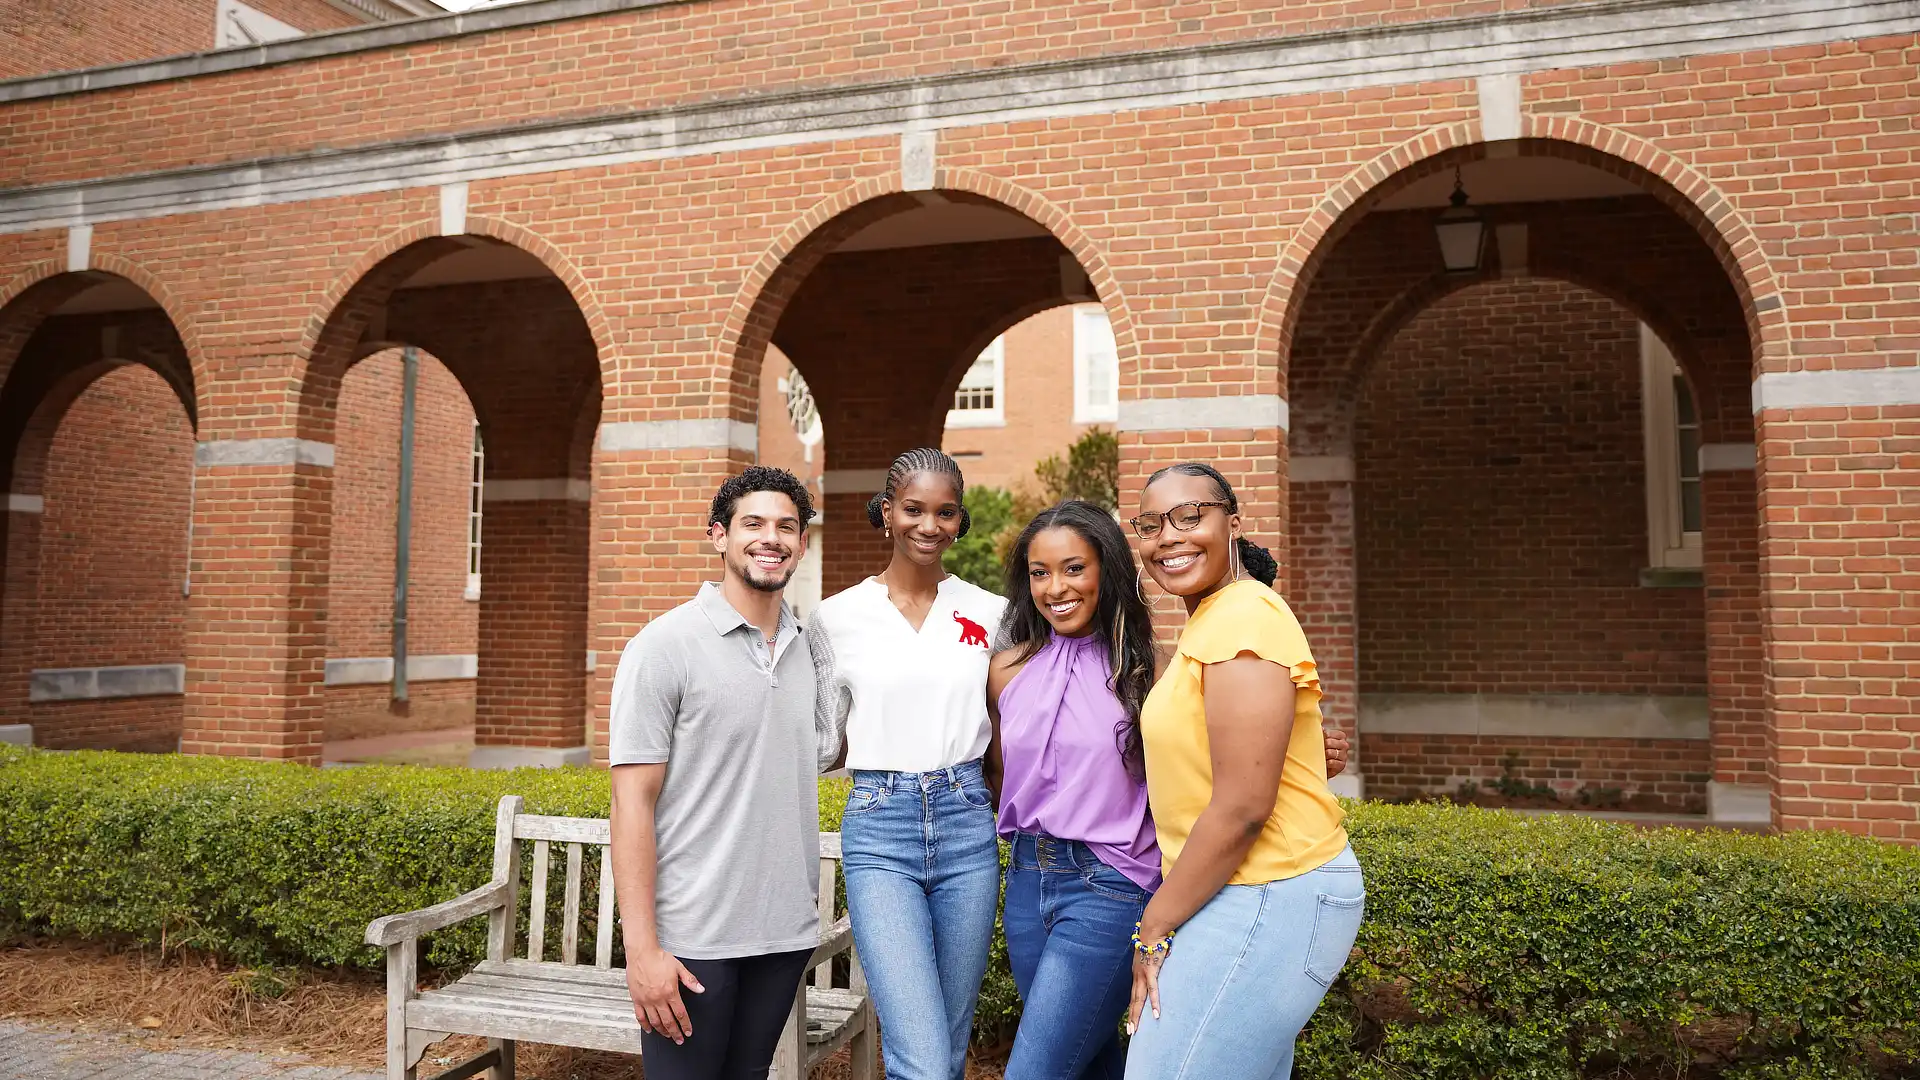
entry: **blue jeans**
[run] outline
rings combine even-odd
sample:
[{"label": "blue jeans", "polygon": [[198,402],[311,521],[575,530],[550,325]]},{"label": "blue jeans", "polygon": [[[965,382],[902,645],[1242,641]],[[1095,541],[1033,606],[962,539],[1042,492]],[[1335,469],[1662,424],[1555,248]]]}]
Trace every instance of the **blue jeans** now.
[{"label": "blue jeans", "polygon": [[853,934],[878,1018],[887,1076],[899,1080],[962,1080],[976,999],[985,972],[999,898],[999,863],[993,800],[977,760],[937,772],[915,773],[856,771],[842,823],[844,870]]},{"label": "blue jeans", "polygon": [[1347,960],[1363,917],[1365,898],[1362,870],[1349,847],[1324,866],[1295,877],[1256,886],[1227,885],[1180,928],[1159,977],[1160,1018],[1146,1010],[1128,1049],[1127,1080],[1200,1080],[1227,1076],[1257,1080],[1289,1080],[1296,1039]]},{"label": "blue jeans", "polygon": [[1022,832],[1013,839],[1011,866],[1007,876],[1003,922],[1012,972],[1023,1003],[1023,1014],[1005,1074],[1007,1080],[1121,1080],[1126,1060],[1119,1043],[1119,1027],[1131,990],[1131,935],[1151,895],[1100,859],[1083,843]]}]

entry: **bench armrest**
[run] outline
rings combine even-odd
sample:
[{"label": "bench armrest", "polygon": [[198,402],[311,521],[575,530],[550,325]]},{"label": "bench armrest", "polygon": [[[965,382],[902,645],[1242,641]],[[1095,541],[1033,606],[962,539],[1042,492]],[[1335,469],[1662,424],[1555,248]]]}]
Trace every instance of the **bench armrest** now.
[{"label": "bench armrest", "polygon": [[509,883],[504,880],[496,880],[452,900],[416,911],[382,917],[373,921],[367,928],[365,940],[368,945],[387,946],[417,938],[429,932],[441,929],[468,918],[497,909],[505,904]]},{"label": "bench armrest", "polygon": [[822,934],[822,940],[813,952],[807,963],[807,969],[811,969],[843,953],[850,952],[854,945],[849,916],[843,915]]}]

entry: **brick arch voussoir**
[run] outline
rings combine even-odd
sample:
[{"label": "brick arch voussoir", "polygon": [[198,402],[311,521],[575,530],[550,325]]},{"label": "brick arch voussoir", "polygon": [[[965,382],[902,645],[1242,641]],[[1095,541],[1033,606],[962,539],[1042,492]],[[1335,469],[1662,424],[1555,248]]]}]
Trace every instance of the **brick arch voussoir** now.
[{"label": "brick arch voussoir", "polygon": [[[780,232],[749,270],[724,321],[717,344],[720,367],[729,373],[724,408],[734,418],[751,420],[757,407],[758,375],[779,318],[806,277],[840,243],[871,223],[916,205],[895,174],[860,181],[817,202]],[[1076,259],[1106,310],[1115,335],[1123,385],[1138,356],[1134,323],[1122,288],[1103,252],[1063,208],[1029,188],[978,170],[959,168],[937,168],[932,190],[962,192],[997,203],[1043,226]]]},{"label": "brick arch voussoir", "polygon": [[[1757,367],[1787,354],[1788,318],[1777,278],[1753,229],[1710,181],[1677,157],[1647,141],[1577,117],[1526,115],[1519,149],[1524,156],[1554,156],[1576,161],[1628,180],[1663,203],[1692,228],[1711,249],[1741,300]],[[1256,341],[1257,357],[1280,357],[1283,370],[1303,306],[1303,292],[1325,257],[1368,210],[1395,192],[1431,174],[1487,155],[1477,124],[1459,123],[1427,130],[1358,167],[1324,196],[1280,254],[1262,306]]]}]

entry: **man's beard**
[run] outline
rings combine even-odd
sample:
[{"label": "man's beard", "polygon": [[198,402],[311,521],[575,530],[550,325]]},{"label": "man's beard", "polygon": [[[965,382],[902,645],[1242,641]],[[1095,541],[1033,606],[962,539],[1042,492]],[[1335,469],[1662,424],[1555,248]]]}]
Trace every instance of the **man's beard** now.
[{"label": "man's beard", "polygon": [[751,589],[765,593],[775,593],[783,590],[797,571],[796,561],[791,553],[787,553],[785,568],[785,572],[776,578],[760,578],[755,576],[758,569],[751,556],[745,556],[734,568],[737,575]]}]

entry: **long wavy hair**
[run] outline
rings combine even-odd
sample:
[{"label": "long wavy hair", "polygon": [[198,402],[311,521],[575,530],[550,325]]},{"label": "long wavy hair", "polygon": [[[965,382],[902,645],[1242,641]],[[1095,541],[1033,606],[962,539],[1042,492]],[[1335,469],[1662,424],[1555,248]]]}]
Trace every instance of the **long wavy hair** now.
[{"label": "long wavy hair", "polygon": [[1099,565],[1100,579],[1093,632],[1108,649],[1112,674],[1108,687],[1124,706],[1125,718],[1115,729],[1116,747],[1130,772],[1138,778],[1145,772],[1139,721],[1142,708],[1154,681],[1155,660],[1149,610],[1143,596],[1132,549],[1118,523],[1109,513],[1086,501],[1068,500],[1042,511],[1020,532],[1005,561],[1007,604],[1000,628],[1000,641],[1024,663],[1050,642],[1054,632],[1032,597],[1028,574],[1029,549],[1036,535],[1050,528],[1070,528],[1091,546]]}]

